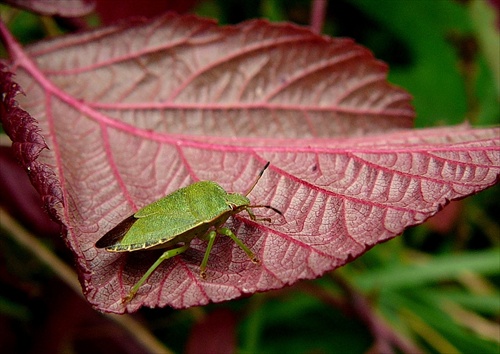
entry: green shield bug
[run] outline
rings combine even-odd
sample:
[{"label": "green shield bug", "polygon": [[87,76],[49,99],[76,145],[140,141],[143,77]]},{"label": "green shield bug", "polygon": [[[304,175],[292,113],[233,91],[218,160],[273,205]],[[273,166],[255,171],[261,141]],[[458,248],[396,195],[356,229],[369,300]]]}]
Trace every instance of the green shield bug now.
[{"label": "green shield bug", "polygon": [[195,238],[209,241],[200,268],[200,276],[204,279],[209,256],[217,234],[230,237],[248,256],[255,263],[259,263],[258,259],[248,247],[228,228],[223,226],[230,216],[246,211],[252,220],[262,220],[270,222],[270,218],[258,219],[250,209],[257,208],[268,208],[281,215],[280,211],[270,205],[251,205],[247,196],[253,189],[269,165],[268,161],[252,185],[245,194],[229,193],[216,183],[212,181],[200,181],[179,189],[155,202],[144,207],[124,220],[99,239],[94,246],[98,248],[103,248],[110,252],[128,252],[151,249],[163,248],[167,249],[132,288],[123,301],[125,303],[131,300],[142,285],[163,261],[185,252],[190,246],[190,242]]}]

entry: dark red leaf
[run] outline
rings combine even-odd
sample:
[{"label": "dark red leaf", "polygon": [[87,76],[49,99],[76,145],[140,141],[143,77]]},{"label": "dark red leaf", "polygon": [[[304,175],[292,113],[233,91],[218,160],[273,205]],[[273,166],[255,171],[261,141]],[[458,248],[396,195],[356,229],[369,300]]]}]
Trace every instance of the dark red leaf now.
[{"label": "dark red leaf", "polygon": [[193,8],[199,0],[185,0],[181,1],[175,0],[164,0],[160,1],[156,0],[128,1],[121,1],[118,6],[116,0],[99,0],[96,4],[96,11],[99,15],[101,21],[105,24],[110,24],[115,23],[119,20],[134,17],[144,17],[149,18],[157,16],[168,11],[173,11],[177,13],[185,13],[193,9]]},{"label": "dark red leaf", "polygon": [[194,326],[188,341],[185,352],[187,354],[200,354],[209,353],[230,354],[236,352],[236,327],[237,327],[235,315],[229,309],[219,309],[209,314]]},{"label": "dark red leaf", "polygon": [[42,203],[40,199],[40,196],[31,184],[25,172],[12,156],[12,151],[6,147],[0,147],[0,184],[2,187],[2,192],[0,195],[0,204],[32,231],[38,234],[59,237],[60,230],[60,226],[51,220],[43,209]]}]

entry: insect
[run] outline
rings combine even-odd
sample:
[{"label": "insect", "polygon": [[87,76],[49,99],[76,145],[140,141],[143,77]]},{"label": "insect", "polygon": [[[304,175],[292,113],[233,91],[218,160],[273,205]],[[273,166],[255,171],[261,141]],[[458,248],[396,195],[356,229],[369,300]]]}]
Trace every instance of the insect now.
[{"label": "insect", "polygon": [[124,220],[99,239],[94,245],[98,248],[103,248],[110,252],[130,252],[142,250],[163,248],[167,249],[132,288],[122,302],[126,303],[132,299],[143,284],[162,262],[186,251],[190,246],[190,242],[196,238],[209,241],[200,268],[200,278],[206,278],[206,269],[210,253],[217,235],[229,236],[248,256],[253,263],[259,263],[258,259],[250,249],[228,228],[223,226],[230,216],[246,211],[253,221],[272,221],[268,218],[258,219],[251,209],[258,208],[268,208],[283,216],[278,209],[268,205],[251,205],[250,200],[246,197],[254,188],[269,165],[268,161],[251,186],[245,194],[231,193],[226,192],[221,186],[212,181],[200,181],[180,189],[146,206]]}]

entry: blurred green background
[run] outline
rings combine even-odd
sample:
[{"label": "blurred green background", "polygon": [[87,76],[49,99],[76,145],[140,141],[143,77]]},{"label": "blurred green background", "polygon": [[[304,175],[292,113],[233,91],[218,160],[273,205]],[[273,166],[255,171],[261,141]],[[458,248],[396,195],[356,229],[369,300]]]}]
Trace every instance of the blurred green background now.
[{"label": "blurred green background", "polygon": [[[499,189],[498,185],[475,196],[451,204],[426,224],[406,231],[403,236],[377,246],[355,261],[317,280],[300,282],[294,286],[233,301],[184,310],[162,309],[143,309],[132,316],[148,328],[168,349],[178,353],[208,350],[210,341],[233,344],[237,353],[361,353],[391,347],[397,352],[410,351],[416,347],[427,353],[500,353],[500,316]],[[455,125],[467,121],[476,126],[499,124],[500,116],[498,6],[498,1],[406,0],[337,0],[328,2],[323,33],[330,36],[350,37],[372,50],[375,56],[390,65],[389,80],[412,93],[417,114],[416,127]],[[94,311],[33,255],[6,235],[11,232],[2,226],[0,245],[0,346],[8,352],[60,352],[77,353],[140,352],[145,349],[124,330]],[[217,18],[221,24],[236,23],[253,18],[267,18],[273,21],[289,21],[304,25],[310,24],[311,0],[213,0],[192,2],[190,11],[202,16]],[[68,30],[62,21],[4,7],[0,11],[9,12],[9,28],[21,43],[29,43]],[[26,225],[56,255],[71,265],[73,261],[60,238]],[[99,15],[86,17],[86,23],[99,24]],[[147,7],[147,1],[141,1],[140,6]],[[23,224],[22,215],[16,218]]]}]

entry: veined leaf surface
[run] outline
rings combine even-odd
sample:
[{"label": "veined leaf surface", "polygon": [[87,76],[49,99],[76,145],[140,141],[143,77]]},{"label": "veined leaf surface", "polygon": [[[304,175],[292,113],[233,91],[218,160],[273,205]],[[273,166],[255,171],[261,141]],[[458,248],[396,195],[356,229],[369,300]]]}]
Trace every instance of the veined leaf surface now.
[{"label": "veined leaf surface", "polygon": [[[408,93],[386,82],[387,66],[375,60],[370,52],[347,39],[333,39],[315,35],[308,30],[288,24],[272,24],[258,20],[226,28],[196,17],[167,15],[153,21],[115,26],[46,41],[21,49],[11,38],[8,42],[12,60],[9,65],[27,96],[16,96],[24,113],[12,102],[18,90],[7,71],[2,71],[5,113],[1,117],[15,149],[53,216],[64,225],[64,237],[74,254],[86,298],[99,310],[119,313],[135,311],[141,306],[171,306],[180,308],[227,300],[246,294],[283,287],[298,280],[315,278],[356,258],[376,244],[394,237],[410,226],[420,224],[453,199],[463,198],[497,183],[500,169],[499,129],[473,129],[467,125],[419,130],[412,130],[414,114]],[[106,232],[135,211],[181,187],[198,180],[214,180],[230,192],[245,192],[267,160],[272,164],[249,197],[255,204],[270,204],[284,213],[283,218],[263,209],[261,215],[272,218],[273,223],[255,223],[241,213],[227,224],[256,254],[262,263],[255,266],[231,240],[219,237],[211,254],[205,281],[197,275],[206,244],[198,239],[186,253],[163,263],[126,307],[120,301],[160,254],[155,251],[114,254],[94,248],[94,243]]]}]

